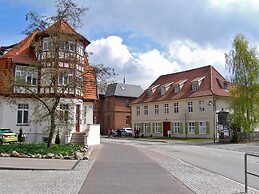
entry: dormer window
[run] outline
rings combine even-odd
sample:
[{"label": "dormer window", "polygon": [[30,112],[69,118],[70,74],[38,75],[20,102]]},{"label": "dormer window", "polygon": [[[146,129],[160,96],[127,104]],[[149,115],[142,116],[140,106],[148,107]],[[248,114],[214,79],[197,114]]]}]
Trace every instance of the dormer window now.
[{"label": "dormer window", "polygon": [[158,87],[160,86],[158,85],[148,88],[148,95],[149,97],[153,95]]},{"label": "dormer window", "polygon": [[176,94],[180,92],[180,85],[178,83],[174,88],[174,93]]},{"label": "dormer window", "polygon": [[168,90],[173,83],[174,82],[168,82],[170,83],[165,84],[161,87],[160,94],[160,95],[164,95]]},{"label": "dormer window", "polygon": [[197,91],[199,87],[198,82],[194,82],[193,84],[192,82],[192,91]]},{"label": "dormer window", "polygon": [[197,91],[199,88],[202,82],[205,77],[205,76],[201,77],[198,77],[194,79],[191,81],[192,83],[191,87],[192,91]]},{"label": "dormer window", "polygon": [[183,80],[180,80],[174,84],[174,92],[175,94],[179,93],[182,88],[184,84],[187,80],[187,79]]},{"label": "dormer window", "polygon": [[229,82],[225,81],[224,80],[223,85],[224,90],[226,90],[227,92],[228,88],[228,83]]}]

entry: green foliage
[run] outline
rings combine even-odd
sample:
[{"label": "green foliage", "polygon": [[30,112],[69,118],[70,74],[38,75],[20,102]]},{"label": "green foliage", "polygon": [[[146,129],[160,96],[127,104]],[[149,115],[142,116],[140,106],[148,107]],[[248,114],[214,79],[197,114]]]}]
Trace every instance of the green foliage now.
[{"label": "green foliage", "polygon": [[226,64],[231,74],[232,89],[230,95],[231,99],[230,106],[232,114],[230,115],[232,122],[239,126],[244,131],[253,131],[256,125],[258,125],[259,119],[259,63],[258,54],[255,48],[250,49],[248,45],[248,40],[242,35],[240,34],[235,37],[233,44],[233,48],[226,56]]},{"label": "green foliage", "polygon": [[36,143],[32,143],[28,144],[5,144],[0,146],[0,153],[10,153],[13,151],[17,151],[18,153],[31,154],[47,154],[49,153],[67,155],[71,155],[76,151],[80,149],[84,145],[72,144],[60,144],[62,145],[57,144],[51,145],[53,146],[49,149],[47,148],[47,144],[43,143],[35,144]]}]

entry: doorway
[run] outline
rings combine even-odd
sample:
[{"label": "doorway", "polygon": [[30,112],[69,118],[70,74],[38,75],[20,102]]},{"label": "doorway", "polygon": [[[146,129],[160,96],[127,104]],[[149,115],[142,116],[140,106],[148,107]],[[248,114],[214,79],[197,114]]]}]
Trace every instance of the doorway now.
[{"label": "doorway", "polygon": [[81,114],[80,108],[81,106],[80,105],[76,105],[76,132],[80,132],[80,112]]},{"label": "doorway", "polygon": [[168,136],[168,132],[171,128],[171,122],[163,122],[163,136],[166,137]]}]

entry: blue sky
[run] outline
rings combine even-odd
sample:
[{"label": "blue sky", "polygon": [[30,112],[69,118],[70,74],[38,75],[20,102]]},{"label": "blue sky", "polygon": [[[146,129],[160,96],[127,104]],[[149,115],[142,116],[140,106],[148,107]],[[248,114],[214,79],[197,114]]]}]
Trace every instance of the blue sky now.
[{"label": "blue sky", "polygon": [[[86,15],[82,18],[83,26],[77,30],[92,42],[86,50],[92,53],[90,56],[90,63],[97,64],[101,63],[107,66],[113,67],[119,75],[115,78],[118,82],[122,82],[125,76],[127,83],[140,85],[145,89],[161,75],[203,66],[208,65],[213,65],[223,76],[227,76],[227,72],[225,66],[225,53],[231,49],[233,40],[236,34],[243,33],[248,39],[252,47],[257,46],[259,42],[259,24],[258,20],[259,12],[259,0],[253,0],[147,0],[74,0],[77,4],[86,6],[90,8]],[[50,15],[54,13],[55,9],[55,0],[44,0],[40,1],[30,0],[0,0],[0,45],[8,45],[19,42],[25,36],[21,34],[28,24],[25,19],[25,14],[29,11],[33,11],[43,15]]]}]

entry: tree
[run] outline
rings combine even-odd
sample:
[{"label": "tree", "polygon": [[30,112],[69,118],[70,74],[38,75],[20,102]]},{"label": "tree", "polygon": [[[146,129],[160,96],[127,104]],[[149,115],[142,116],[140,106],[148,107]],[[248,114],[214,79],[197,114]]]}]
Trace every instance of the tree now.
[{"label": "tree", "polygon": [[108,84],[110,84],[114,82],[115,81],[110,78],[113,78],[118,75],[113,68],[104,66],[103,64],[96,64],[98,65],[93,65],[94,71],[95,71],[97,84],[98,92],[103,93],[105,93],[107,88]]},{"label": "tree", "polygon": [[[66,124],[68,123],[68,114],[65,115],[60,104],[62,98],[69,99],[81,95],[83,88],[84,76],[87,70],[92,72],[94,71],[84,68],[81,72],[77,71],[76,63],[86,64],[84,48],[89,43],[85,38],[72,29],[66,32],[62,29],[62,23],[68,24],[68,27],[72,26],[75,28],[79,27],[81,22],[81,16],[83,16],[87,10],[87,8],[81,7],[69,0],[56,0],[56,15],[52,16],[41,16],[33,12],[29,12],[26,16],[26,20],[30,22],[24,33],[29,34],[34,33],[35,29],[39,29],[31,45],[33,48],[38,60],[31,64],[27,71],[31,68],[31,80],[28,84],[28,80],[21,79],[15,80],[15,85],[19,85],[18,90],[24,90],[30,93],[33,99],[41,104],[34,113],[38,115],[38,121],[48,120],[50,124],[49,127],[48,148],[51,147],[53,137],[57,130],[57,126],[62,122]],[[73,68],[60,68],[60,59],[66,62],[67,65],[73,64]],[[82,57],[78,58],[71,52],[64,52],[67,51],[74,51],[80,49]],[[76,47],[74,41],[83,42],[84,46],[80,47]],[[33,82],[37,83],[37,87],[32,87]],[[48,95],[46,98],[46,94],[45,90],[48,90]]]},{"label": "tree", "polygon": [[232,87],[231,91],[230,96],[231,119],[234,125],[244,131],[252,132],[258,124],[259,120],[259,62],[258,55],[255,48],[249,48],[248,41],[243,34],[238,34],[235,38],[233,44],[233,49],[229,53],[225,55],[226,59],[226,65],[230,73],[231,77]]}]

